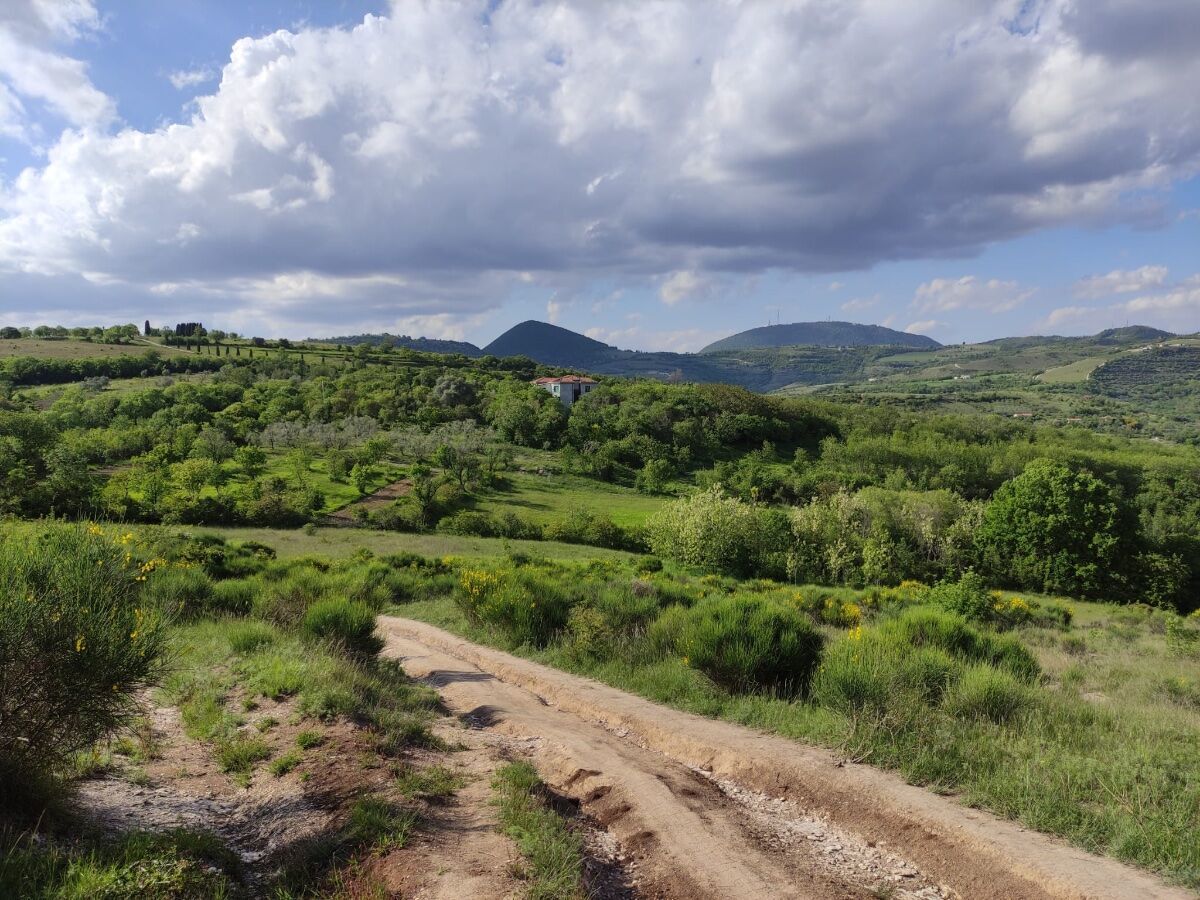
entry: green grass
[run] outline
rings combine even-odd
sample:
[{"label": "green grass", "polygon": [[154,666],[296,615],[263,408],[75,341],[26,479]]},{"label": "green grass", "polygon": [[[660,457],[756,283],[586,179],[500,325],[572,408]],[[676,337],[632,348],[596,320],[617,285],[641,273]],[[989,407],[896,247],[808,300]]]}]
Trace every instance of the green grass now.
[{"label": "green grass", "polygon": [[466,784],[466,778],[444,766],[435,765],[422,769],[404,767],[398,771],[395,782],[397,789],[406,797],[420,797],[432,800],[447,799]]},{"label": "green grass", "polygon": [[79,339],[47,340],[32,338],[0,340],[0,358],[31,357],[68,360],[110,358],[122,356],[140,356],[153,349],[164,357],[186,355],[180,350],[164,346],[135,343],[122,345],[83,341]]},{"label": "green grass", "polygon": [[[1196,674],[1196,658],[1173,653],[1165,642],[1162,614],[1099,604],[1075,603],[1076,625],[1069,631],[1026,626],[1018,634],[1035,653],[1044,673],[1040,684],[1028,685],[992,669],[976,672],[973,665],[941,703],[908,709],[885,697],[883,719],[854,715],[812,702],[791,702],[760,693],[724,692],[680,658],[655,658],[636,637],[617,642],[607,654],[581,655],[561,640],[542,650],[512,646],[487,630],[469,625],[450,598],[407,604],[396,613],[424,621],[677,708],[830,747],[862,761],[901,772],[911,782],[958,794],[964,803],[989,809],[1039,831],[1065,836],[1082,847],[1143,866],[1193,888],[1200,885],[1200,756],[1200,678]],[[937,677],[937,672],[914,672],[913,677]]]},{"label": "green grass", "polygon": [[1091,372],[1101,365],[1108,361],[1109,357],[1088,357],[1065,365],[1052,368],[1047,370],[1038,376],[1038,380],[1046,384],[1066,384],[1086,381]]},{"label": "green grass", "polygon": [[270,758],[271,752],[270,745],[260,738],[238,736],[218,744],[215,751],[215,757],[222,772],[234,774],[245,774],[251,772],[255,764]]},{"label": "green grass", "polygon": [[[641,494],[631,489],[575,475],[563,474],[540,475],[535,472],[512,471],[504,474],[510,486],[503,490],[484,490],[479,495],[473,509],[490,514],[514,512],[539,525],[564,519],[574,510],[584,509],[604,516],[621,526],[641,525],[664,504],[664,498]],[[558,466],[560,462],[556,460],[548,464]]]},{"label": "green grass", "polygon": [[[353,719],[368,725],[381,752],[395,753],[410,745],[435,743],[426,728],[436,699],[432,691],[409,682],[398,665],[388,660],[355,660],[270,626],[274,638],[248,653],[235,653],[229,635],[244,632],[249,621],[232,618],[214,621],[200,621],[174,627],[175,668],[162,685],[163,700],[179,707],[187,735],[211,745],[223,770],[244,775],[265,758],[262,748],[272,749],[265,736],[269,728],[257,729],[265,737],[249,737],[242,733],[243,719],[233,711],[237,694],[278,699],[293,698],[297,713],[313,720]],[[313,746],[311,737],[305,737],[303,745]]]},{"label": "green grass", "polygon": [[303,755],[298,751],[290,751],[273,760],[269,767],[270,773],[276,777],[281,777],[287,774],[296,768],[303,761]]},{"label": "green grass", "polygon": [[321,732],[312,729],[302,731],[296,736],[295,741],[297,747],[305,750],[314,748],[322,745],[325,741],[325,735]]},{"label": "green grass", "polygon": [[514,840],[528,864],[526,896],[532,900],[576,900],[583,897],[582,874],[583,849],[581,837],[569,829],[563,819],[548,806],[543,796],[541,782],[532,766],[526,762],[513,762],[498,770],[492,782],[501,825],[505,833]]},{"label": "green grass", "polygon": [[588,546],[546,541],[508,540],[500,538],[461,537],[437,534],[405,534],[350,528],[325,527],[316,529],[310,534],[302,530],[230,527],[213,527],[203,529],[234,542],[255,541],[271,546],[282,560],[305,556],[320,556],[332,559],[346,559],[365,549],[379,556],[403,552],[410,552],[433,558],[453,557],[487,558],[502,556],[511,550],[532,556],[566,560],[604,559],[618,561],[634,559],[634,555],[626,552]]},{"label": "green grass", "polygon": [[0,896],[36,900],[93,900],[97,898],[145,897],[150,898],[222,898],[241,895],[234,886],[240,869],[239,859],[215,836],[206,832],[175,830],[160,833],[136,832],[93,844],[87,840],[70,844],[59,844],[52,840],[35,842],[28,834],[16,835],[0,829],[0,840],[5,850],[0,856]]},{"label": "green grass", "polygon": [[379,851],[386,851],[404,847],[419,821],[417,813],[413,810],[393,805],[380,798],[361,798],[352,806],[347,827],[347,840],[354,845]]}]

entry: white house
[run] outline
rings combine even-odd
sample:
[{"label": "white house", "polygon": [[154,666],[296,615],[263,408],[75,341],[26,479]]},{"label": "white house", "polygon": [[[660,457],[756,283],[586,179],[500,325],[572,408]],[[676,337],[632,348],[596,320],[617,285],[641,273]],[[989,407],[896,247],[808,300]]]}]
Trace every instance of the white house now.
[{"label": "white house", "polygon": [[598,382],[585,376],[569,375],[560,377],[544,377],[536,379],[533,383],[557,397],[565,408],[570,408],[572,404],[598,386]]}]

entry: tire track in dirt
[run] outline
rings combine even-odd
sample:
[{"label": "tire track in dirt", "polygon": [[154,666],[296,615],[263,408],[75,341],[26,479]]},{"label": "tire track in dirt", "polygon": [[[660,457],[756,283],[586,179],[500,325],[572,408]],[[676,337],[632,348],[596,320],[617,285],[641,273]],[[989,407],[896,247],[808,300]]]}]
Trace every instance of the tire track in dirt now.
[{"label": "tire track in dirt", "polygon": [[[865,766],[840,763],[831,753],[779,737],[673,710],[598,683],[471,643],[425,623],[381,616],[387,654],[400,658],[409,674],[434,684],[451,710],[469,724],[536,741],[530,744],[533,760],[549,785],[572,797],[638,861],[640,894],[665,897],[870,897],[917,898],[951,896],[1000,900],[1055,898],[1075,900],[1180,900],[1193,896],[1150,875],[907,784],[895,776]],[[791,836],[786,840],[763,839],[771,833]]]}]

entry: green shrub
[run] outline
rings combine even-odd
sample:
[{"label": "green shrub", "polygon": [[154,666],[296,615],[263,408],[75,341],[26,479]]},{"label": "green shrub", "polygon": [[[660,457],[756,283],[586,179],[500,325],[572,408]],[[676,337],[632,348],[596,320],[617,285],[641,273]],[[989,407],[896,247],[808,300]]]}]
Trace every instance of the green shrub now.
[{"label": "green shrub", "polygon": [[961,718],[977,718],[999,723],[1006,722],[1033,703],[1033,694],[1029,687],[1007,672],[985,665],[976,665],[968,668],[946,697],[945,706],[948,711]]},{"label": "green shrub", "polygon": [[272,643],[276,639],[277,633],[275,629],[267,623],[252,620],[248,620],[229,625],[227,633],[231,649],[237,654],[248,654]]},{"label": "green shrub", "polygon": [[250,613],[259,586],[256,581],[247,579],[231,579],[217,582],[212,585],[210,608],[214,611],[236,615],[245,615]]},{"label": "green shrub", "polygon": [[146,603],[176,615],[190,618],[203,615],[210,611],[214,585],[201,568],[182,568],[171,566],[156,569],[148,574],[144,584],[143,597]]},{"label": "green shrub", "polygon": [[798,610],[765,598],[733,596],[707,599],[690,608],[672,607],[650,626],[648,635],[651,645],[683,658],[686,664],[700,670],[718,685],[735,692],[766,690],[790,696],[806,691],[820,658],[823,642],[822,636]]},{"label": "green shrub", "polygon": [[136,694],[157,678],[166,638],[163,615],[139,595],[140,575],[136,562],[128,562],[124,548],[101,536],[77,527],[56,526],[28,534],[0,534],[0,784],[15,787],[62,768],[73,755],[133,720]]},{"label": "green shrub", "polygon": [[1003,668],[1025,680],[1035,680],[1040,673],[1040,668],[1033,654],[1013,635],[998,635],[973,627],[961,616],[925,607],[917,607],[903,612],[900,616],[883,622],[880,627],[881,634],[899,647],[935,647],[965,661],[986,663]]},{"label": "green shrub", "polygon": [[782,575],[790,536],[786,519],[773,510],[749,504],[726,495],[718,488],[712,488],[668,504],[647,522],[646,533],[650,549],[656,554],[715,572],[744,577],[758,574]]},{"label": "green shrub", "polygon": [[345,837],[349,844],[360,847],[372,847],[379,850],[397,849],[404,847],[419,818],[415,811],[396,806],[377,798],[362,798],[355,802],[351,809]]},{"label": "green shrub", "polygon": [[375,632],[375,612],[362,602],[344,599],[329,599],[314,603],[305,613],[302,624],[302,632],[312,638],[334,642],[355,653],[372,654],[382,648],[382,642]]},{"label": "green shrub", "polygon": [[981,622],[987,622],[994,618],[994,598],[988,590],[982,576],[969,569],[962,574],[957,582],[944,581],[932,588],[927,595],[928,602],[970,620]]},{"label": "green shrub", "polygon": [[495,537],[498,533],[497,525],[490,516],[485,513],[466,510],[462,510],[451,515],[441,518],[436,527],[436,532],[462,536]]},{"label": "green shrub", "polygon": [[264,575],[279,575],[274,578],[267,578],[254,600],[254,613],[260,617],[287,627],[294,627],[301,622],[308,607],[317,601],[323,599],[334,589],[335,579],[319,568],[299,561],[288,568],[273,572],[269,569]]},{"label": "green shrub", "polygon": [[874,632],[864,633],[857,629],[846,637],[834,643],[826,651],[813,685],[812,696],[817,704],[853,716],[865,713],[882,713],[894,698],[893,683],[899,662],[899,655],[894,647]]},{"label": "green shrub", "polygon": [[494,570],[466,570],[461,573],[459,587],[455,594],[455,601],[470,621],[497,629],[516,645],[527,644],[539,647],[544,646],[566,626],[571,604],[559,579],[542,577],[529,568],[501,568]]}]

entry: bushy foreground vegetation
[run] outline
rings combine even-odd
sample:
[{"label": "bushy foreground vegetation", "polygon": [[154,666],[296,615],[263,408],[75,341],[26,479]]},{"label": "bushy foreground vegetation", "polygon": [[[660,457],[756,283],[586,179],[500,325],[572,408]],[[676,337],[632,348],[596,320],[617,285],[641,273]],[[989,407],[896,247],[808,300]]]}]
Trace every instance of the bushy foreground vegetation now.
[{"label": "bushy foreground vegetation", "polygon": [[1150,867],[1186,884],[1200,885],[1200,849],[1192,839],[1200,825],[1200,684],[1194,675],[1200,652],[1200,620],[1146,606],[1104,607],[991,590],[976,573],[931,587],[914,582],[862,590],[789,585],[768,580],[670,574],[650,558],[631,568],[604,560],[576,566],[518,557],[488,565],[473,561],[456,564],[456,583],[450,596],[406,603],[397,610],[669,704],[832,746],[850,758],[900,770],[908,778],[1097,850]]}]

